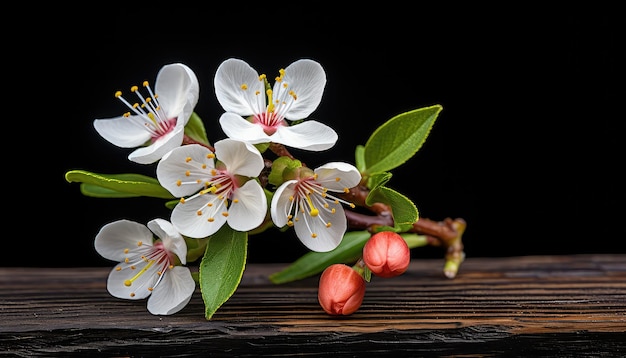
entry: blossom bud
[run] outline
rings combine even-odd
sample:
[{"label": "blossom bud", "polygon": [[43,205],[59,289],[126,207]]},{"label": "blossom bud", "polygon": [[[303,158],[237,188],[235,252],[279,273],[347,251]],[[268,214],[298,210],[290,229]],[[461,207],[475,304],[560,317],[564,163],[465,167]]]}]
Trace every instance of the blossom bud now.
[{"label": "blossom bud", "polygon": [[383,231],[375,234],[368,240],[363,249],[363,260],[372,273],[377,276],[386,278],[400,275],[406,271],[410,262],[410,250],[405,240],[399,234],[389,231]]},{"label": "blossom bud", "polygon": [[365,281],[362,276],[349,266],[344,264],[333,264],[326,268],[320,277],[318,293],[318,300],[324,311],[330,315],[349,315],[358,310],[362,303],[365,292]]}]

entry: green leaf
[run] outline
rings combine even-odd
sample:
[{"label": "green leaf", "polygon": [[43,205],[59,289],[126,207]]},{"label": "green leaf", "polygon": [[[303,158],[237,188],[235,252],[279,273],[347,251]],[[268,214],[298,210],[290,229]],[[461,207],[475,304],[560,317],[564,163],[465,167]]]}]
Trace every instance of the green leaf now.
[{"label": "green leaf", "polygon": [[91,197],[104,198],[122,198],[139,197],[140,195],[129,193],[125,193],[95,185],[84,183],[80,183],[80,190],[83,195]]},{"label": "green leaf", "polygon": [[184,129],[184,133],[191,138],[196,141],[207,145],[211,145],[207,137],[205,128],[203,123],[200,117],[194,112],[193,112],[189,120]]},{"label": "green leaf", "polygon": [[404,163],[416,153],[425,141],[439,113],[443,107],[439,105],[419,109],[403,113],[392,118],[375,130],[366,143],[363,154],[365,167],[364,174],[370,175],[375,173],[389,171],[399,166]]},{"label": "green leaf", "polygon": [[241,232],[231,229],[228,225],[224,225],[218,232],[211,236],[206,245],[206,250],[199,267],[199,284],[205,306],[205,319],[210,320],[216,311],[233,295],[240,283],[245,268],[247,253],[248,236],[246,232]]},{"label": "green leaf", "polygon": [[394,190],[383,186],[377,186],[375,189],[371,190],[365,201],[367,205],[372,205],[377,202],[381,202],[391,206],[395,225],[412,224],[418,220],[419,216],[418,210],[414,203],[410,199]]},{"label": "green leaf", "polygon": [[357,145],[355,151],[355,166],[360,172],[364,172],[366,168],[366,166],[364,156],[364,151],[365,147],[362,145]]},{"label": "green leaf", "polygon": [[[171,199],[175,197],[172,194],[160,185],[157,179],[139,174],[101,174],[80,170],[72,170],[65,173],[65,179],[69,182],[80,182],[85,184],[81,189],[85,195],[93,195],[99,197],[120,197],[139,196],[158,197],[156,198]],[[100,187],[104,190],[98,190],[94,187]]]},{"label": "green leaf", "polygon": [[371,235],[368,231],[353,231],[345,234],[339,246],[330,252],[309,252],[305,254],[284,269],[269,276],[270,281],[276,284],[281,284],[306,278],[321,272],[330,265],[336,263],[348,263],[353,262],[362,256],[362,251],[363,247]]},{"label": "green leaf", "polygon": [[382,173],[377,173],[369,177],[367,182],[367,186],[370,190],[374,190],[378,187],[383,186],[391,179],[392,175],[392,173],[386,172],[380,172]]}]

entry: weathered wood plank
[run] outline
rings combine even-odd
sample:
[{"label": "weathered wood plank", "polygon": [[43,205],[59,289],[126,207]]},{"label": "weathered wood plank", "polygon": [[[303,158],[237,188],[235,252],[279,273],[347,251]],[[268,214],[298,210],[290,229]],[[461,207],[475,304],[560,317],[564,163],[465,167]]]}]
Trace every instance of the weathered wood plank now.
[{"label": "weathered wood plank", "polygon": [[18,356],[55,355],[174,355],[181,356],[208,355],[285,355],[330,352],[336,355],[356,356],[361,352],[377,352],[381,355],[400,350],[421,355],[430,352],[445,354],[498,354],[514,349],[531,354],[567,356],[566,351],[578,356],[621,353],[626,355],[626,255],[574,255],[570,256],[537,256],[502,258],[467,258],[456,279],[450,280],[443,277],[440,260],[414,260],[406,273],[396,278],[386,279],[374,277],[368,285],[363,305],[355,314],[347,317],[332,317],[325,314],[317,302],[317,276],[284,285],[272,285],[266,277],[285,266],[281,264],[250,264],[237,291],[210,321],[204,320],[202,299],[198,290],[186,308],[173,316],[152,316],[147,312],[144,301],[119,300],[109,295],[105,286],[109,268],[0,268],[0,350]]}]

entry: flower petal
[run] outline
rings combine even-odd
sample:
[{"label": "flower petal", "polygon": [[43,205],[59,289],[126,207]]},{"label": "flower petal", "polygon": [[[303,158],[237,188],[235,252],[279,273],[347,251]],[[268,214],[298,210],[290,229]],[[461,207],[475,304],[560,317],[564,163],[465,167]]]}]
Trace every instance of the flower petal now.
[{"label": "flower petal", "polygon": [[270,211],[272,220],[275,225],[280,228],[286,225],[288,221],[288,217],[293,200],[291,199],[294,195],[294,188],[298,181],[296,180],[289,180],[280,185],[276,190],[271,200]]},{"label": "flower petal", "polygon": [[[214,166],[214,159],[206,157],[213,153],[207,148],[197,144],[191,144],[175,148],[163,156],[157,166],[156,172],[159,183],[173,195],[177,197],[182,197],[196,193],[203,188],[205,182],[210,176],[210,171]],[[191,161],[186,160],[191,157]],[[183,184],[178,183],[183,180]]]},{"label": "flower petal", "polygon": [[217,99],[226,112],[233,112],[244,117],[264,112],[266,105],[266,98],[265,94],[264,81],[260,79],[258,73],[244,61],[238,59],[230,58],[221,63],[216,72],[214,79],[214,86]]},{"label": "flower petal", "polygon": [[178,256],[182,264],[186,264],[187,246],[184,239],[171,223],[165,220],[156,218],[147,223],[147,226],[155,235],[161,239],[166,250],[175,254]]},{"label": "flower petal", "polygon": [[178,119],[183,125],[187,123],[193,109],[197,103],[199,98],[199,82],[194,72],[187,66],[181,63],[173,63],[162,67],[156,77],[155,90],[160,105],[165,112],[168,118],[178,117]]},{"label": "flower petal", "polygon": [[94,244],[96,251],[103,257],[110,260],[120,262],[124,260],[127,256],[125,250],[139,247],[137,242],[142,242],[143,245],[152,246],[154,235],[146,226],[129,220],[120,220],[104,225],[96,236]]},{"label": "flower petal", "polygon": [[[153,263],[151,264],[144,260],[140,260],[136,266],[131,266],[121,263],[109,273],[107,284],[107,289],[111,295],[118,298],[135,300],[147,297],[152,293],[152,289],[158,280],[158,276],[157,272],[160,267]],[[125,267],[119,270],[123,266]]]},{"label": "flower petal", "polygon": [[134,148],[143,145],[151,139],[149,132],[142,128],[143,124],[143,120],[138,115],[133,115],[129,117],[122,116],[113,118],[103,119],[97,119],[93,121],[94,128],[104,139],[117,146],[123,148]]},{"label": "flower petal", "polygon": [[[337,191],[341,191],[345,188],[351,188],[357,186],[361,180],[361,175],[358,169],[354,166],[350,164],[342,162],[330,162],[319,167],[314,170],[317,175],[317,181],[322,182],[325,187],[331,190]],[[338,177],[339,181],[334,180]]]},{"label": "flower petal", "polygon": [[[175,206],[172,212],[171,221],[175,228],[182,234],[194,238],[203,238],[211,235],[218,231],[226,222],[226,216],[222,215],[227,211],[224,200],[213,194],[207,193],[186,201],[185,203],[180,203]],[[207,207],[209,203],[213,205]]]},{"label": "flower petal", "polygon": [[[275,98],[292,98],[292,96],[283,96],[280,92],[287,91],[294,92],[298,99],[293,100],[286,113],[282,113],[285,118],[293,121],[307,118],[320,104],[326,82],[326,75],[324,70],[318,62],[307,59],[302,59],[294,62],[285,68],[285,73],[282,81],[275,83],[273,89]],[[285,83],[288,86],[284,87]]]},{"label": "flower petal", "polygon": [[237,114],[229,112],[226,112],[221,115],[219,122],[224,133],[230,138],[247,142],[252,144],[267,143],[272,141],[270,137],[264,132],[262,126],[251,123]]},{"label": "flower petal", "polygon": [[215,149],[215,153],[218,159],[225,164],[228,171],[231,175],[240,175],[250,177],[254,177],[258,176],[265,166],[263,158],[259,151],[251,144],[232,139],[225,139],[219,141],[214,144]]},{"label": "flower petal", "polygon": [[162,280],[155,288],[148,300],[147,307],[148,311],[155,315],[168,315],[176,313],[185,307],[190,300],[195,290],[196,286],[190,271],[187,267],[176,266],[166,271]]},{"label": "flower petal", "polygon": [[267,200],[263,188],[256,180],[253,179],[248,181],[234,192],[233,199],[228,210],[229,214],[227,220],[229,226],[233,229],[239,231],[248,231],[256,228],[263,223],[267,212]]},{"label": "flower petal", "polygon": [[[294,227],[296,234],[302,243],[312,251],[323,252],[333,251],[341,242],[347,228],[347,222],[345,217],[345,213],[341,205],[336,205],[334,214],[321,210],[318,217],[312,217],[307,213],[297,215],[301,219],[294,222]],[[326,226],[328,222],[331,226]]]},{"label": "flower petal", "polygon": [[330,148],[336,143],[338,136],[334,130],[328,126],[316,121],[309,120],[290,126],[278,127],[277,131],[270,137],[271,142],[279,143],[289,147],[297,148],[306,150],[319,151],[325,150]]},{"label": "flower petal", "polygon": [[171,150],[181,145],[183,140],[184,132],[184,127],[178,125],[170,132],[165,135],[160,137],[150,145],[145,147],[141,147],[132,152],[128,157],[129,160],[141,164],[151,164],[156,162]]}]

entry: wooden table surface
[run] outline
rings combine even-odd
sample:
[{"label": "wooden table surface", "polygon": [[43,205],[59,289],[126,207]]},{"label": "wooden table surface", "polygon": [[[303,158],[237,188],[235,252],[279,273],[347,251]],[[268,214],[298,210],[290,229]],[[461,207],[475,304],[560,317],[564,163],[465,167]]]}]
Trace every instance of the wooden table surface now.
[{"label": "wooden table surface", "polygon": [[266,276],[286,266],[282,264],[249,264],[237,292],[217,312],[210,321],[205,319],[201,295],[197,289],[188,306],[172,316],[154,316],[148,313],[145,301],[118,300],[106,292],[106,279],[110,268],[0,268],[0,356],[32,357],[37,356],[73,356],[140,357],[165,356],[187,357],[198,356],[283,356],[331,354],[338,357],[389,356],[510,356],[601,357],[626,356],[626,255],[615,255],[528,256],[504,258],[467,258],[455,279],[446,279],[442,273],[442,261],[433,259],[413,259],[409,270],[401,276],[388,279],[374,277],[367,285],[363,306],[351,316],[336,317],[325,314],[317,302],[317,276],[283,285],[271,284]]}]

